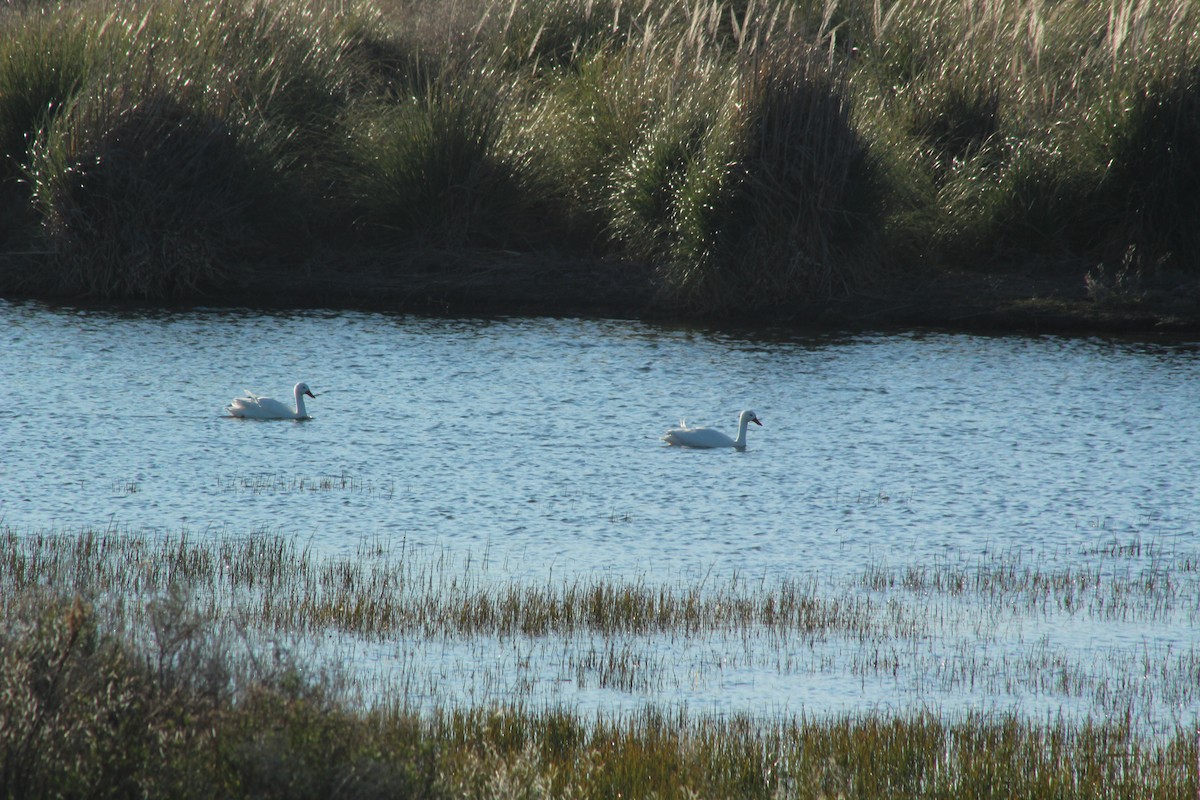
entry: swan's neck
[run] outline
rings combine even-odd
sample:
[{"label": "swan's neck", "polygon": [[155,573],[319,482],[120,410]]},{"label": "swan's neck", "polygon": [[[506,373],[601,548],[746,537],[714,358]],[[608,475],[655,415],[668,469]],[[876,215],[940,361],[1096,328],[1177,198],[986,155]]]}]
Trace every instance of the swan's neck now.
[{"label": "swan's neck", "polygon": [[297,418],[302,418],[307,417],[303,394],[301,390],[297,388],[294,392]]},{"label": "swan's neck", "polygon": [[746,445],[747,430],[749,421],[746,417],[740,420],[737,436],[734,441],[734,447],[739,448],[744,448]]}]

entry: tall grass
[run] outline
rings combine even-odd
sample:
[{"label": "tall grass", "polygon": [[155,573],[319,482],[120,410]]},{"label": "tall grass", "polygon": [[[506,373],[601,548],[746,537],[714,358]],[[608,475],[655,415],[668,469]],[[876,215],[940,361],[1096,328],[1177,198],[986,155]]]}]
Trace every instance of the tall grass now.
[{"label": "tall grass", "polygon": [[61,266],[57,279],[72,289],[92,296],[175,299],[191,297],[220,283],[251,230],[249,218],[263,196],[255,179],[260,171],[237,144],[234,133],[220,117],[201,117],[180,102],[181,91],[144,95],[133,87],[119,86],[76,98],[43,132],[32,151],[30,173],[34,189],[34,202],[42,217],[43,233]]},{"label": "tall grass", "polygon": [[[77,66],[35,97],[5,94],[0,106],[7,109],[7,155],[25,174],[44,246],[56,266],[33,281],[65,291],[99,297],[185,299],[219,288],[233,268],[271,256],[269,248],[305,230],[327,204],[327,181],[309,171],[313,151],[337,141],[334,125],[355,87],[348,63],[350,44],[331,14],[319,15],[299,4],[279,8],[215,1],[197,5],[162,3],[117,9],[81,2],[54,20],[55,47],[73,46],[71,59],[45,71]],[[4,44],[12,85],[26,84],[43,55],[47,11],[10,14],[3,22],[14,34]],[[24,107],[54,95],[40,116],[20,115]],[[18,133],[27,146],[16,148]]]},{"label": "tall grass", "polygon": [[403,241],[444,248],[480,247],[525,249],[548,240],[546,229],[553,231],[554,206],[539,197],[537,172],[504,145],[506,120],[503,111],[507,90],[494,75],[472,75],[460,72],[453,77],[439,75],[408,98],[366,119],[353,140],[357,160],[350,181],[362,194],[357,203],[367,231]]},{"label": "tall grass", "polygon": [[[460,596],[457,575],[437,575],[439,560],[387,573],[386,584],[368,580],[380,546],[365,544],[354,558],[319,559],[279,536],[194,541],[183,535],[154,539],[103,534],[17,536],[8,530],[0,554],[0,796],[341,797],[874,797],[1187,798],[1196,795],[1197,740],[1190,720],[1165,734],[1148,735],[1128,716],[1101,722],[1061,714],[1040,718],[1013,713],[857,712],[827,715],[712,716],[648,705],[633,714],[577,713],[568,708],[531,708],[517,695],[498,705],[445,703],[419,714],[401,698],[369,708],[355,699],[349,683],[276,638],[253,633],[262,624],[278,633],[295,622],[287,615],[227,614],[251,595],[300,607],[311,635],[321,639],[344,623],[311,611],[326,601],[349,608],[376,597],[425,595],[456,628],[429,631],[443,652],[452,637],[479,637],[489,652],[496,646],[483,630],[506,625],[477,604],[490,593],[473,589]],[[1090,553],[1101,567],[1060,568],[1001,553],[975,564],[873,565],[859,577],[867,592],[919,599],[929,624],[946,611],[931,596],[1018,610],[1063,602],[1070,612],[1152,619],[1176,602],[1195,612],[1195,554],[1134,540]],[[781,593],[733,586],[691,592],[605,580],[570,601],[597,631],[642,618],[645,603],[667,605],[678,597],[681,615],[654,622],[689,638],[707,639],[714,627],[733,625],[742,639],[765,620],[753,598],[781,600]],[[536,609],[544,602],[535,588],[514,594],[512,603]],[[843,615],[835,612],[816,627],[835,637]],[[1161,667],[1147,662],[1132,680],[1148,682]],[[1182,696],[1178,708],[1194,708],[1194,697]],[[817,596],[816,605],[832,610],[831,598]],[[489,658],[472,663],[476,676]],[[914,643],[926,634],[900,634]],[[1145,565],[1126,574],[1121,565]],[[882,633],[857,630],[850,637]]]},{"label": "tall grass", "polygon": [[912,4],[785,2],[778,0],[700,4],[495,0],[450,4],[396,0],[390,4],[163,0],[118,8],[84,0],[67,5],[10,4],[0,16],[0,198],[11,211],[0,231],[0,254],[40,251],[40,272],[5,270],[5,282],[92,296],[182,298],[220,291],[275,260],[313,259],[313,253],[427,247],[460,253],[496,249],[654,265],[662,303],[696,314],[731,314],[808,307],[929,271],[960,267],[1050,269],[1080,281],[1099,264],[1152,279],[1194,273],[1197,75],[1200,71],[1200,12],[1186,0],[1115,0],[1109,4],[1006,0]]},{"label": "tall grass", "polygon": [[956,263],[1077,265],[1099,262],[1118,263],[1131,245],[1187,271],[1193,263],[1178,238],[1191,228],[1163,209],[1185,210],[1194,202],[1194,184],[1175,183],[1170,175],[1186,173],[1194,148],[1187,143],[1187,115],[1177,103],[1191,93],[1189,75],[1196,63],[1195,32],[1200,21],[1192,4],[1173,2],[1070,5],[1018,0],[972,4],[949,1],[915,7],[896,6],[879,18],[853,80],[872,110],[861,115],[876,138],[907,163],[924,213],[911,216],[926,253]]},{"label": "tall grass", "polygon": [[[16,598],[43,591],[80,595],[116,615],[118,630],[157,631],[162,597],[187,600],[190,615],[254,649],[280,640],[311,665],[353,661],[355,651],[384,670],[361,669],[352,688],[371,705],[391,698],[413,712],[490,698],[539,704],[567,687],[545,679],[551,673],[584,695],[596,687],[625,696],[665,696],[722,679],[724,671],[744,669],[784,679],[812,674],[880,697],[946,701],[956,707],[976,698],[996,704],[1059,708],[1061,716],[1119,719],[1142,735],[1179,726],[1200,692],[1200,652],[1178,636],[1197,622],[1200,576],[1194,551],[1135,541],[1086,554],[1034,558],[1018,552],[952,558],[925,565],[867,564],[859,575],[828,583],[808,574],[770,581],[739,576],[651,584],[642,579],[583,575],[543,581],[495,578],[483,560],[361,541],[352,557],[324,558],[280,536],[195,538],[186,534],[150,538],[111,532],[20,536],[9,530],[0,539],[0,590]],[[1114,639],[1083,647],[1070,635],[1025,639],[1019,631],[1061,629],[1081,636],[1112,626],[1133,631],[1152,625],[1166,638],[1131,650]],[[318,491],[357,491],[354,485],[336,481]]]},{"label": "tall grass", "polygon": [[[0,48],[0,198],[0,247],[26,248],[39,220],[29,202],[28,193],[20,183],[23,165],[28,164],[29,150],[36,134],[63,104],[73,97],[89,70],[85,31],[46,11],[39,13],[31,11],[23,15],[20,34],[9,36]],[[10,30],[17,11],[0,12],[0,26]]]},{"label": "tall grass", "polygon": [[847,293],[872,271],[878,255],[871,250],[878,237],[878,214],[872,203],[877,194],[866,148],[852,126],[846,89],[830,76],[820,53],[791,47],[755,56],[734,71],[734,88],[700,143],[698,156],[683,176],[673,203],[663,277],[692,308],[707,311],[787,306]]}]

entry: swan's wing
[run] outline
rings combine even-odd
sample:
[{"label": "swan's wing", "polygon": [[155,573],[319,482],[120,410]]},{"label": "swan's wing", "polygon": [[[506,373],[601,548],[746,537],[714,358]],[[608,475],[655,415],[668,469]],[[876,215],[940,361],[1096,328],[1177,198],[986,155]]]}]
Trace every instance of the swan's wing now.
[{"label": "swan's wing", "polygon": [[683,441],[690,429],[688,427],[685,421],[681,420],[678,427],[670,428],[662,435],[661,439],[671,444],[682,445]]},{"label": "swan's wing", "polygon": [[262,413],[272,416],[295,416],[295,412],[292,408],[280,401],[272,398],[255,396],[254,400],[257,407]]},{"label": "swan's wing", "polygon": [[256,406],[259,400],[258,396],[248,390],[244,390],[244,396],[238,397],[232,400],[226,408],[232,410],[236,409],[241,410],[245,410]]},{"label": "swan's wing", "polygon": [[232,413],[236,414],[245,411],[254,405],[251,398],[234,398],[225,408]]},{"label": "swan's wing", "polygon": [[734,441],[724,434],[711,428],[679,428],[669,430],[663,438],[670,443],[684,447],[701,448],[715,448],[732,446]]},{"label": "swan's wing", "polygon": [[287,405],[275,399],[251,395],[251,396],[235,399],[227,407],[231,415],[236,416],[263,419],[293,419],[297,418],[295,411]]}]

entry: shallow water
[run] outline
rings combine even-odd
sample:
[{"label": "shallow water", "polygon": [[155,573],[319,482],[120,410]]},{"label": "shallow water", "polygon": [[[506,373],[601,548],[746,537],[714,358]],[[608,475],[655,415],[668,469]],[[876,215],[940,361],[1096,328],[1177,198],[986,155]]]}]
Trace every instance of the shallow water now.
[{"label": "shallow water", "polygon": [[[1200,472],[1200,346],[1198,342],[934,333],[861,333],[809,336],[661,327],[636,322],[568,319],[443,319],[346,312],[132,314],[1,303],[3,403],[0,407],[0,521],[19,532],[101,529],[205,535],[280,533],[297,537],[322,554],[353,554],[364,537],[486,561],[486,580],[542,582],[598,573],[655,583],[729,577],[768,581],[804,575],[831,584],[851,582],[872,564],[892,567],[984,558],[1001,551],[1068,565],[1111,543],[1150,542],[1169,554],[1194,549],[1200,507],[1195,478]],[[691,704],[725,710],[867,705],[904,705],[925,675],[873,689],[871,680],[822,662],[782,669],[763,658],[731,659],[727,646],[686,644],[633,643],[675,676],[639,691],[594,693],[576,670],[541,670],[542,699],[604,705],[686,695]],[[1184,596],[1185,614],[1153,632],[1078,620],[1019,630],[1021,646],[1040,641],[1075,652],[1151,644],[1194,650],[1195,597]],[[750,406],[765,424],[751,429],[747,451],[690,451],[664,446],[658,436],[681,418],[732,431],[738,413]],[[245,388],[285,399],[299,379],[316,391],[306,423],[231,420],[222,406]],[[362,659],[396,662],[399,646],[371,645]],[[443,693],[484,691],[460,676]],[[692,660],[728,660],[688,678]],[[995,695],[971,690],[966,701],[987,705]],[[497,678],[494,696],[508,693],[507,678]]]}]

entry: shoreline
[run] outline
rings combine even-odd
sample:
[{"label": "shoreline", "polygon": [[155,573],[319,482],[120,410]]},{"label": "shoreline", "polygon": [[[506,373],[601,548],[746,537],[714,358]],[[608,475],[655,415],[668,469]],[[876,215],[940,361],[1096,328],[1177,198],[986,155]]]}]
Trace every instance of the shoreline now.
[{"label": "shoreline", "polygon": [[1101,301],[1090,296],[1083,276],[1063,270],[1032,274],[1030,270],[929,270],[922,274],[907,271],[891,280],[824,300],[715,316],[690,313],[668,301],[651,265],[627,261],[505,251],[430,251],[316,254],[301,262],[230,268],[224,286],[199,288],[193,296],[173,302],[95,299],[22,283],[18,276],[31,274],[12,262],[0,268],[0,298],[92,307],[191,308],[196,307],[286,309],[324,308],[458,316],[565,316],[604,317],[666,323],[791,328],[798,330],[901,329],[931,328],[967,332],[1089,334],[1192,334],[1200,332],[1200,281],[1189,281],[1168,289],[1153,287]]}]

